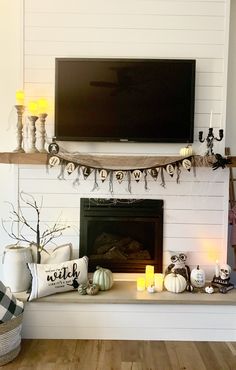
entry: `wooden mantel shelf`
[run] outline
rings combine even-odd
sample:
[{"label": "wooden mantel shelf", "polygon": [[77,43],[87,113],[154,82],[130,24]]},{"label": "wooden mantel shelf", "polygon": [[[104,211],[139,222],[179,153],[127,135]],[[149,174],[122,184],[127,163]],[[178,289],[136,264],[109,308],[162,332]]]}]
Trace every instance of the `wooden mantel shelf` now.
[{"label": "wooden mantel shelf", "polygon": [[[47,164],[49,154],[47,153],[25,153],[5,152],[0,152],[0,163],[11,164],[26,164],[39,165],[43,165]],[[155,159],[157,163],[159,163],[158,162],[163,164],[178,161],[176,160],[180,160],[184,157],[178,156],[153,156],[149,158]],[[229,160],[230,158],[232,163],[227,167],[236,167],[236,156],[228,156]],[[131,160],[137,159],[143,157],[141,155],[137,156],[134,156],[130,155]],[[84,154],[81,154],[81,159],[83,159]],[[196,158],[200,158],[200,156],[195,156]],[[111,156],[107,155],[107,159]],[[127,162],[127,155],[125,158]],[[95,154],[93,157],[95,158]]]},{"label": "wooden mantel shelf", "polygon": [[5,152],[1,152],[0,155],[0,163],[11,164],[35,164],[33,165],[45,164],[47,163],[48,155],[48,153],[25,153]]}]

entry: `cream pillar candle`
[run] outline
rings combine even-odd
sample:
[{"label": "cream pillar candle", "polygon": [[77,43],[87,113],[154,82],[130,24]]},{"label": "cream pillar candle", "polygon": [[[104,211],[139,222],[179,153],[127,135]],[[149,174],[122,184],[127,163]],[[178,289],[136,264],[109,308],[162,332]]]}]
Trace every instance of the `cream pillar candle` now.
[{"label": "cream pillar candle", "polygon": [[164,291],[163,290],[164,274],[160,273],[156,273],[154,276],[154,280],[155,290],[158,292]]},{"label": "cream pillar candle", "polygon": [[144,291],[146,287],[145,284],[145,279],[144,277],[141,277],[137,278],[137,291]]},{"label": "cream pillar candle", "polygon": [[151,286],[154,284],[154,266],[150,265],[146,265],[145,274],[146,283],[146,287]]}]

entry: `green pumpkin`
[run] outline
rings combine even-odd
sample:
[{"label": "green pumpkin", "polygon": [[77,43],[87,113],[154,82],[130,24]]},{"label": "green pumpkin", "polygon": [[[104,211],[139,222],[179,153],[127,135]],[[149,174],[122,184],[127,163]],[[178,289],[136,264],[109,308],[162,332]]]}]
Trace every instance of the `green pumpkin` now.
[{"label": "green pumpkin", "polygon": [[87,290],[86,292],[88,285],[88,283],[83,283],[79,285],[78,289],[78,293],[81,295],[85,295],[87,294]]},{"label": "green pumpkin", "polygon": [[96,269],[96,270],[93,275],[93,282],[94,284],[98,284],[101,291],[109,290],[113,285],[113,276],[112,272],[108,269],[103,268],[98,266]]}]

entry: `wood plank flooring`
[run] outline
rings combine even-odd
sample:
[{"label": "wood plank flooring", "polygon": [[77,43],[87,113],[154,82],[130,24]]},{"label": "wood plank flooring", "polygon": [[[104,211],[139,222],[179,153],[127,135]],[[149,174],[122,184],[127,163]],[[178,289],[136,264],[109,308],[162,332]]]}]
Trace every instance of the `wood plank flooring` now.
[{"label": "wood plank flooring", "polygon": [[90,370],[236,370],[236,343],[213,342],[147,341],[122,341],[100,340],[23,340],[20,354],[14,361],[4,366],[4,370]]}]

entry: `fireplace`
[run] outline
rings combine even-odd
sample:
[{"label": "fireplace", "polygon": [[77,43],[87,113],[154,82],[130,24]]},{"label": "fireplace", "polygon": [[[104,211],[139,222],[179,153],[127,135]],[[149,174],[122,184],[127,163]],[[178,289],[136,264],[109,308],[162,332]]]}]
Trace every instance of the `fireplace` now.
[{"label": "fireplace", "polygon": [[94,271],[97,265],[111,269],[114,272],[126,272],[130,273],[139,272],[144,272],[147,264],[155,265],[155,272],[162,272],[163,246],[163,200],[137,199],[127,199],[81,198],[80,211],[80,256],[87,255],[89,258],[89,271]]}]

